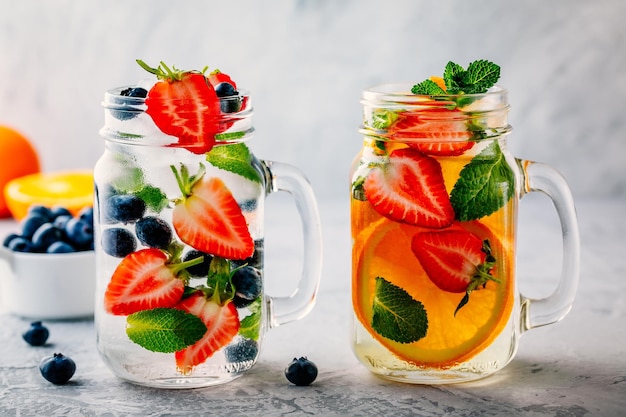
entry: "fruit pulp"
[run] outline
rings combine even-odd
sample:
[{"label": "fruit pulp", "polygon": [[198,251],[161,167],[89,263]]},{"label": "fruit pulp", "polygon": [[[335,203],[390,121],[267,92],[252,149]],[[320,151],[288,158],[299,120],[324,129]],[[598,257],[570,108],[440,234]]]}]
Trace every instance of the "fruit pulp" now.
[{"label": "fruit pulp", "polygon": [[[395,221],[375,210],[371,203],[353,191],[351,199],[352,263],[352,293],[354,312],[353,349],[357,357],[373,372],[389,378],[407,382],[424,383],[460,382],[488,375],[503,367],[513,356],[518,335],[516,319],[511,313],[515,302],[514,257],[514,227],[517,209],[517,198],[510,198],[496,211],[477,220],[455,222],[442,230],[455,230],[468,231],[483,240],[489,240],[496,263],[491,272],[500,282],[490,282],[472,291],[466,304],[458,308],[464,293],[444,291],[436,285],[426,272],[411,248],[413,236],[438,230]],[[396,341],[382,335],[373,322],[374,308],[378,300],[376,281],[380,277],[405,291],[422,305],[427,319],[426,335],[415,342]],[[460,176],[461,170],[489,144],[477,144],[471,151],[459,156],[430,156],[440,164],[447,193],[451,193]],[[366,139],[364,149],[354,162],[352,183],[360,176],[366,176],[370,166],[378,159],[379,149]],[[388,141],[386,148],[402,149],[409,145]]]},{"label": "fruit pulp", "polygon": [[[264,188],[263,181],[251,181],[233,173],[216,168],[208,162],[205,154],[197,155],[180,148],[170,148],[143,146],[107,141],[105,152],[98,162],[94,171],[96,187],[96,202],[94,214],[96,221],[95,236],[97,260],[96,319],[98,348],[104,361],[117,376],[141,385],[168,388],[192,388],[224,383],[241,375],[256,362],[265,330],[265,322],[259,319],[267,314],[262,293],[255,301],[236,309],[240,329],[227,344],[220,346],[208,357],[196,364],[182,369],[177,363],[176,352],[160,352],[138,344],[129,337],[130,315],[112,314],[105,309],[105,293],[123,258],[107,254],[102,246],[102,231],[113,228],[126,229],[135,240],[136,251],[146,250],[146,246],[136,236],[135,221],[124,222],[107,219],[103,209],[111,195],[130,194],[141,197],[147,205],[144,217],[155,217],[166,223],[173,232],[172,240],[185,254],[196,249],[182,241],[174,231],[172,216],[176,202],[181,198],[181,190],[170,167],[187,167],[191,175],[196,174],[201,163],[205,168],[204,177],[208,178],[219,177],[234,199],[245,220],[249,234],[254,241],[254,253],[246,259],[226,259],[231,271],[245,263],[263,272],[263,232]],[[193,276],[185,283],[186,291],[205,289],[209,283],[206,275],[202,277]]]}]

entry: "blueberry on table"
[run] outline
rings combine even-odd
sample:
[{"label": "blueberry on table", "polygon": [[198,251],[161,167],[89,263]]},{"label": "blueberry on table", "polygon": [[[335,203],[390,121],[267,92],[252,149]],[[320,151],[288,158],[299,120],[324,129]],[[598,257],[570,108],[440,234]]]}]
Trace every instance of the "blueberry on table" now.
[{"label": "blueberry on table", "polygon": [[126,229],[122,228],[111,228],[103,230],[102,234],[101,243],[104,252],[112,256],[122,258],[135,251],[136,249],[136,241],[134,235]]},{"label": "blueberry on table", "polygon": [[213,256],[209,254],[193,249],[184,254],[183,261],[184,262],[195,259],[203,256],[203,261],[199,264],[188,267],[186,269],[189,274],[194,277],[202,277],[206,278],[208,275],[209,267],[212,260]]},{"label": "blueberry on table", "polygon": [[41,321],[36,321],[31,323],[31,327],[27,331],[23,333],[22,338],[28,343],[33,346],[40,346],[44,345],[47,340],[49,336],[49,330],[43,325]]},{"label": "blueberry on table", "polygon": [[301,357],[298,359],[294,358],[292,362],[287,367],[285,370],[285,376],[290,382],[298,386],[306,386],[311,384],[316,378],[318,374],[318,370],[316,365],[305,357]]},{"label": "blueberry on table", "polygon": [[146,210],[146,205],[144,201],[134,195],[126,194],[121,195],[114,195],[107,199],[104,205],[104,211],[105,219],[115,222],[128,223],[134,222],[143,217]]},{"label": "blueberry on table", "polygon": [[72,359],[60,353],[54,353],[54,355],[43,359],[40,363],[39,368],[42,376],[50,382],[56,385],[62,385],[68,382],[74,374],[76,370],[76,364]]},{"label": "blueberry on table", "polygon": [[137,221],[135,225],[135,230],[137,238],[143,245],[154,248],[167,249],[172,239],[172,231],[169,225],[163,220],[159,218],[151,216],[147,216]]},{"label": "blueberry on table", "polygon": [[233,301],[237,308],[242,308],[252,303],[255,299],[259,297],[262,291],[262,276],[259,269],[249,266],[245,266],[235,271],[231,278],[231,282],[235,289],[235,294]]}]

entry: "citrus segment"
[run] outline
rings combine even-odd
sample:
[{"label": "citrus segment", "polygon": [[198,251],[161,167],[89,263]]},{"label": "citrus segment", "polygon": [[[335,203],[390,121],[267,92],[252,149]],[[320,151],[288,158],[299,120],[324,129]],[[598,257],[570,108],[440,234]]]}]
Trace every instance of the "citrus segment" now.
[{"label": "citrus segment", "polygon": [[16,178],[35,173],[40,172],[40,162],[36,151],[30,142],[21,134],[15,130],[6,126],[0,126],[0,217],[7,217],[11,215],[2,191],[7,183]]},{"label": "citrus segment", "polygon": [[47,207],[60,206],[66,207],[75,216],[82,208],[92,205],[94,196],[93,174],[89,171],[67,171],[69,172],[45,173],[33,174],[14,179],[7,184],[4,191],[4,195],[10,212],[16,220],[21,220],[26,214],[30,205],[42,205]]},{"label": "citrus segment", "polygon": [[[480,222],[456,223],[447,230],[467,230],[482,239],[489,239],[498,262],[493,273],[501,279],[502,283],[488,282],[485,287],[473,291],[468,303],[454,315],[455,310],[463,294],[442,291],[430,280],[411,250],[412,236],[426,229],[387,221],[380,221],[360,233],[354,241],[353,298],[354,310],[359,320],[375,339],[398,357],[415,365],[433,367],[449,367],[469,359],[481,351],[496,338],[507,323],[513,303],[511,266],[501,242]],[[427,313],[428,327],[425,337],[413,343],[399,343],[381,336],[371,327],[372,307],[375,293],[375,280],[378,276],[407,291],[414,299],[422,303]]]}]

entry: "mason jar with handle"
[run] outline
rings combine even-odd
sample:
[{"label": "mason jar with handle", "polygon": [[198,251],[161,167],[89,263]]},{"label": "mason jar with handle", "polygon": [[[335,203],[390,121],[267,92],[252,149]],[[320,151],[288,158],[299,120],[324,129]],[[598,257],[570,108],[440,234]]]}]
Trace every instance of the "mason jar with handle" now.
[{"label": "mason jar with handle", "polygon": [[[357,358],[374,373],[393,380],[414,383],[436,384],[469,381],[487,376],[503,368],[514,358],[520,336],[529,329],[556,322],[567,314],[575,297],[579,274],[580,243],[574,204],[567,184],[560,174],[548,165],[516,158],[507,150],[507,139],[511,130],[507,120],[509,108],[506,89],[496,86],[481,94],[420,95],[411,93],[412,86],[407,84],[387,84],[363,91],[363,146],[353,163],[351,172],[352,294],[354,317],[352,345]],[[553,294],[544,299],[531,299],[519,293],[516,273],[516,244],[518,203],[529,192],[543,192],[552,199],[561,223],[563,243],[563,265],[559,284]]]},{"label": "mason jar with handle", "polygon": [[[251,119],[253,111],[251,96],[245,90],[235,90],[234,82],[227,80],[232,88],[226,95],[216,96],[210,75],[194,87],[203,90],[195,95],[208,94],[208,105],[190,110],[188,99],[153,93],[160,85],[135,94],[133,87],[117,88],[106,92],[104,100],[105,122],[101,132],[106,147],[94,170],[96,190],[95,213],[95,244],[97,271],[95,315],[98,349],[104,362],[118,377],[142,385],[164,388],[194,388],[223,383],[242,375],[256,363],[267,329],[304,317],[313,307],[321,273],[321,228],[315,197],[306,177],[295,167],[283,163],[256,159],[247,144],[254,131]],[[296,291],[288,297],[273,297],[264,293],[264,223],[265,199],[270,193],[286,191],[293,196],[301,218],[304,244],[303,272]],[[204,125],[204,136],[190,139],[185,131],[197,129],[199,119]],[[180,134],[163,126],[169,122]]]}]

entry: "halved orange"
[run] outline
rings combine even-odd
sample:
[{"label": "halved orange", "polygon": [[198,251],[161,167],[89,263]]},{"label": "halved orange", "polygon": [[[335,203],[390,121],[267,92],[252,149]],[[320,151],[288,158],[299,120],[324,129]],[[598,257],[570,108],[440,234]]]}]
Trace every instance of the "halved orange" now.
[{"label": "halved orange", "polygon": [[33,205],[42,205],[47,207],[62,206],[66,208],[75,215],[84,207],[93,205],[94,193],[94,179],[91,171],[66,171],[51,173],[38,173],[17,178],[7,183],[4,193],[8,208],[15,219],[20,220],[26,215],[29,207]]},{"label": "halved orange", "polygon": [[[455,310],[464,294],[445,292],[432,283],[411,250],[411,239],[417,233],[426,229],[382,219],[363,230],[354,240],[355,264],[353,268],[353,306],[358,319],[374,338],[390,351],[403,360],[419,366],[442,368],[453,366],[469,359],[479,353],[497,337],[508,322],[513,303],[512,265],[509,252],[510,248],[503,245],[486,226],[477,221],[455,224],[450,228],[463,228],[483,239],[489,239],[497,261],[495,276],[501,279],[501,283],[489,282],[485,287],[473,291],[467,304],[454,315]],[[381,277],[406,291],[415,299],[422,303],[427,314],[428,324],[426,336],[413,343],[399,343],[382,336],[372,328],[372,310],[375,292],[375,277]]]}]

